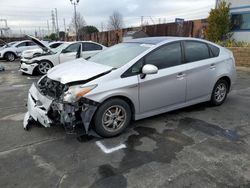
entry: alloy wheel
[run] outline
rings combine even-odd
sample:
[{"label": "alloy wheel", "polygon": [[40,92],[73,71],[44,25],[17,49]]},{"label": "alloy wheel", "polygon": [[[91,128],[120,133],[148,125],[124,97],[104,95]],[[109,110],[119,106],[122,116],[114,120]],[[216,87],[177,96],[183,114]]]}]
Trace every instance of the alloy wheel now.
[{"label": "alloy wheel", "polygon": [[225,99],[227,92],[227,88],[225,84],[223,83],[221,83],[216,87],[215,92],[215,98],[216,102],[220,103],[221,102]]},{"label": "alloy wheel", "polygon": [[110,132],[114,132],[120,129],[124,126],[127,117],[125,109],[122,106],[118,105],[114,105],[116,106],[112,106],[105,111],[102,118],[102,122],[104,129]]},{"label": "alloy wheel", "polygon": [[40,73],[45,74],[49,71],[47,70],[50,70],[52,67],[50,63],[48,62],[43,61],[41,62],[40,63],[38,67],[40,72]]}]

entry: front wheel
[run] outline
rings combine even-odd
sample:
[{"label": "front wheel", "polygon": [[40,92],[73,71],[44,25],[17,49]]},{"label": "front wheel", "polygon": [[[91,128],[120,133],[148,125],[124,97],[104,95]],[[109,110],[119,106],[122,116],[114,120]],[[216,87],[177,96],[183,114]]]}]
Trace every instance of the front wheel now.
[{"label": "front wheel", "polygon": [[48,71],[53,67],[52,64],[48,61],[40,61],[39,65],[38,66],[38,72],[43,75],[47,74]]},{"label": "front wheel", "polygon": [[118,135],[124,131],[129,124],[131,120],[131,111],[130,107],[124,100],[118,99],[112,99],[103,103],[98,109],[94,117],[94,128],[95,130],[100,136],[105,137],[113,137]]},{"label": "front wheel", "polygon": [[11,62],[15,61],[16,57],[14,53],[10,52],[7,52],[4,57],[6,58],[4,59]]},{"label": "front wheel", "polygon": [[229,89],[229,85],[227,81],[223,79],[220,80],[216,83],[212,94],[210,103],[214,106],[218,106],[224,103],[225,99],[226,100]]}]

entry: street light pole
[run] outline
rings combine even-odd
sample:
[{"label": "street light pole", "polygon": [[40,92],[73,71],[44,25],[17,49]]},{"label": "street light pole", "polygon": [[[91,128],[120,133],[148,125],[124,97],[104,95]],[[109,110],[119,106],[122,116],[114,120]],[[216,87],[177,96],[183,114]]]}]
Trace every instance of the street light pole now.
[{"label": "street light pole", "polygon": [[71,3],[74,7],[74,13],[75,23],[76,41],[78,41],[78,31],[77,20],[77,16],[76,7],[79,3],[80,0],[70,0]]}]

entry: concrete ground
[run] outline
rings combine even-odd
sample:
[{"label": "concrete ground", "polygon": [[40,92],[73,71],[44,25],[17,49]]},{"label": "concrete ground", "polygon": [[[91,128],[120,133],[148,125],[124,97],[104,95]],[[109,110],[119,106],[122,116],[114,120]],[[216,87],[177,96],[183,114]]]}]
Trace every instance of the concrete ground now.
[{"label": "concrete ground", "polygon": [[23,116],[26,111],[25,105],[29,88],[32,82],[36,81],[38,77],[23,75],[18,71],[18,62],[12,63],[0,63],[5,65],[6,71],[0,73],[0,187],[46,188],[53,187],[67,188],[90,187],[112,187],[116,188],[133,187],[250,187],[250,69],[238,69],[238,82],[225,104],[219,107],[210,107],[206,104],[201,104],[132,123],[129,129],[122,135],[113,139],[87,138],[78,139],[73,135],[66,135],[64,129],[60,127],[55,127],[47,129],[35,126],[28,132],[24,131],[22,125]]}]

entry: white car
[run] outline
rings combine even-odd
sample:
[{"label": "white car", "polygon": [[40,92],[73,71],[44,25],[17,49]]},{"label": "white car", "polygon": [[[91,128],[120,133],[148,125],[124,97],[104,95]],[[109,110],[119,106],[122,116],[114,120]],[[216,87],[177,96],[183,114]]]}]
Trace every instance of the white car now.
[{"label": "white car", "polygon": [[34,49],[38,47],[35,43],[29,40],[26,40],[24,41],[15,42],[13,45],[5,45],[0,51],[0,59],[4,59],[8,61],[15,61],[15,59],[20,57],[22,52],[25,50]]},{"label": "white car", "polygon": [[[26,58],[26,59],[30,59],[37,55],[43,54],[44,52],[42,48],[35,48],[37,49],[27,50],[23,51],[21,55],[21,59]],[[48,48],[52,49],[52,50],[57,48],[61,45],[65,43],[61,41],[57,41],[59,42],[53,42],[49,43]]]},{"label": "white car", "polygon": [[21,65],[20,70],[24,73],[32,75],[35,71],[38,71],[38,73],[43,75],[47,73],[51,68],[59,64],[69,61],[73,60],[80,57],[85,59],[94,55],[105,49],[106,47],[100,44],[94,42],[88,41],[78,41],[64,44],[52,51],[52,50],[43,44],[38,39],[31,37],[32,41],[39,45],[46,53],[44,54],[38,55],[38,56],[31,59],[24,59],[26,58],[21,59]]}]

